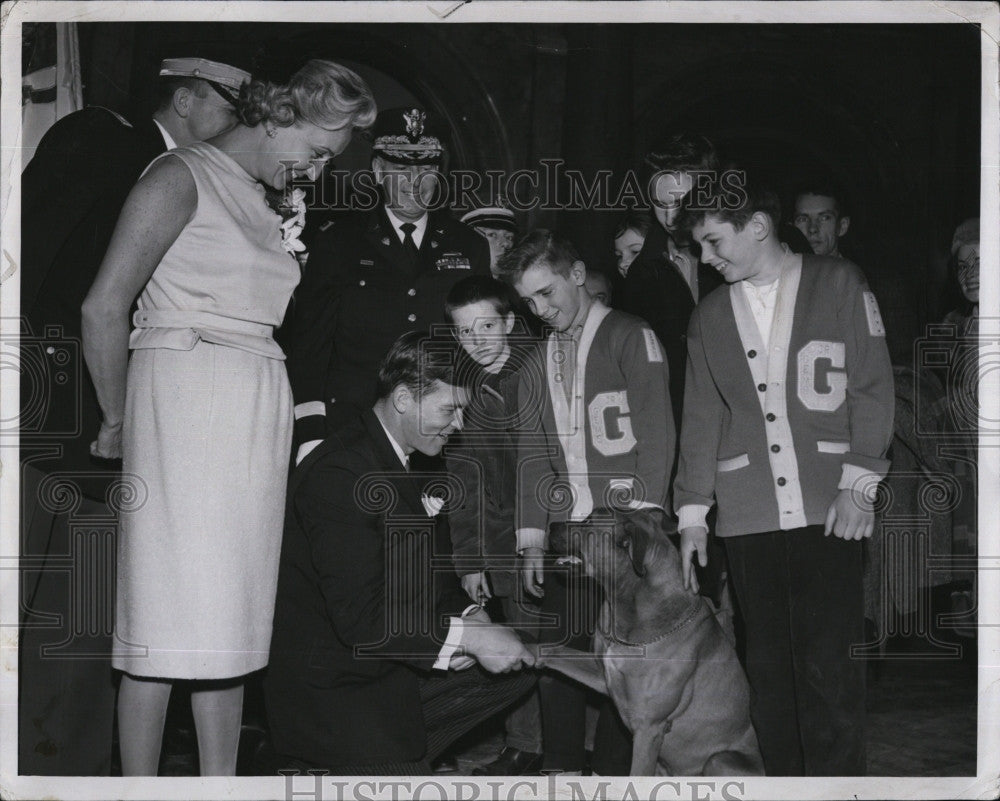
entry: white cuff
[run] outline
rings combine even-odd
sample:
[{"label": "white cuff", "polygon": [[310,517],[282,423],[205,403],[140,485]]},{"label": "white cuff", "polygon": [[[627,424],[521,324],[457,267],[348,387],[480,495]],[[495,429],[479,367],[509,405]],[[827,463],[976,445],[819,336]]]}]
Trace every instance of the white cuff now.
[{"label": "white cuff", "polygon": [[678,513],[678,531],[684,530],[685,528],[696,527],[708,528],[706,519],[710,506],[701,504],[688,504],[679,508]]},{"label": "white cuff", "polygon": [[866,500],[873,502],[875,498],[877,487],[882,478],[879,474],[859,466],[845,463],[842,467],[842,475],[838,485],[838,490],[849,489],[861,493]]},{"label": "white cuff", "polygon": [[526,548],[535,548],[546,549],[546,533],[543,529],[535,528],[521,528],[516,531],[516,552],[520,555]]},{"label": "white cuff", "polygon": [[318,438],[317,440],[313,440],[303,443],[298,449],[296,456],[296,466],[314,449],[324,441]]},{"label": "white cuff", "polygon": [[445,642],[440,651],[438,657],[435,661],[432,667],[439,670],[447,670],[451,659],[460,646],[463,628],[463,623],[461,617],[449,617],[450,624],[448,632]]},{"label": "white cuff", "polygon": [[294,418],[297,420],[305,417],[317,415],[326,416],[326,406],[324,402],[320,401],[313,401],[309,402],[304,402],[299,404],[294,407]]}]

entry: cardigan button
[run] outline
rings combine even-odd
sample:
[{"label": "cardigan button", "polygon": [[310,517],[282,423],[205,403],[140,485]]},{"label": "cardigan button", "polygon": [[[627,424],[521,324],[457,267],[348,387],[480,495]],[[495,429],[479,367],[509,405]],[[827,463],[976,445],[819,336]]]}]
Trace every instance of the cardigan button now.
[{"label": "cardigan button", "polygon": [[761,392],[765,392],[768,386],[764,383],[762,383],[757,386],[757,389]]},{"label": "cardigan button", "polygon": [[748,351],[747,355],[750,359],[755,358],[757,354],[756,350],[752,349]]},{"label": "cardigan button", "polygon": [[787,481],[784,477],[779,477],[776,481],[777,485],[782,487],[786,485]]},{"label": "cardigan button", "polygon": [[776,418],[775,414],[769,412],[766,416],[766,420],[769,422],[773,422],[777,419]]},{"label": "cardigan button", "polygon": [[772,444],[770,450],[774,453],[779,453],[781,449],[780,445],[776,444]]}]

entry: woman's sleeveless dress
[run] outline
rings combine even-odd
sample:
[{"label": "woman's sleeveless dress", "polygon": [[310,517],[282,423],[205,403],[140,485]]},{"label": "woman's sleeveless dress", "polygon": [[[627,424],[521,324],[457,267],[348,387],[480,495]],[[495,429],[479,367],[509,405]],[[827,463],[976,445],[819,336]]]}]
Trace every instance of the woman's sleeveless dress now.
[{"label": "woman's sleeveless dress", "polygon": [[162,155],[181,159],[189,167],[197,188],[197,211],[160,262],[140,297],[131,336],[124,435],[123,477],[132,494],[122,502],[117,558],[116,635],[112,665],[133,675],[182,679],[220,679],[244,675],[267,665],[278,567],[294,409],[281,349],[272,338],[301,274],[297,261],[281,246],[280,217],[265,204],[263,188],[226,154],[203,142]]}]

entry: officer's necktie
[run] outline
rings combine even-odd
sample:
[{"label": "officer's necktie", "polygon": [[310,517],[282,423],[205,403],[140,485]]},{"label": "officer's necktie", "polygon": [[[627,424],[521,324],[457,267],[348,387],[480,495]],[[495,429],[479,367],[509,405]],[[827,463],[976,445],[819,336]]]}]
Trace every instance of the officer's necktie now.
[{"label": "officer's necktie", "polygon": [[416,227],[413,223],[408,222],[400,225],[400,230],[404,232],[403,246],[409,258],[411,268],[415,270],[419,262],[418,249],[414,240],[412,234]]}]

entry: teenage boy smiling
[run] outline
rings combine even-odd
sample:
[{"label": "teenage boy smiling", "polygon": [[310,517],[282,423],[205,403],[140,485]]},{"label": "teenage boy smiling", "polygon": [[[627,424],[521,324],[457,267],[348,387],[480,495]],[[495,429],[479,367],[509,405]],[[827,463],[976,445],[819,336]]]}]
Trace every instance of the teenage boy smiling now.
[{"label": "teenage boy smiling", "polygon": [[885,333],[877,303],[857,267],[845,259],[793,254],[776,236],[780,210],[774,193],[749,188],[737,209],[717,195],[685,213],[683,223],[701,247],[703,261],[718,270],[728,284],[705,297],[693,313],[688,333],[688,355],[678,472],[674,486],[685,584],[697,591],[693,559],[707,565],[705,514],[713,503],[718,507],[717,534],[725,542],[733,583],[746,626],[748,676],[752,690],[751,711],[768,775],[864,775],[865,664],[850,657],[850,645],[863,641],[862,539],[872,535],[874,488],[890,467],[885,455],[892,435],[894,391]]}]

